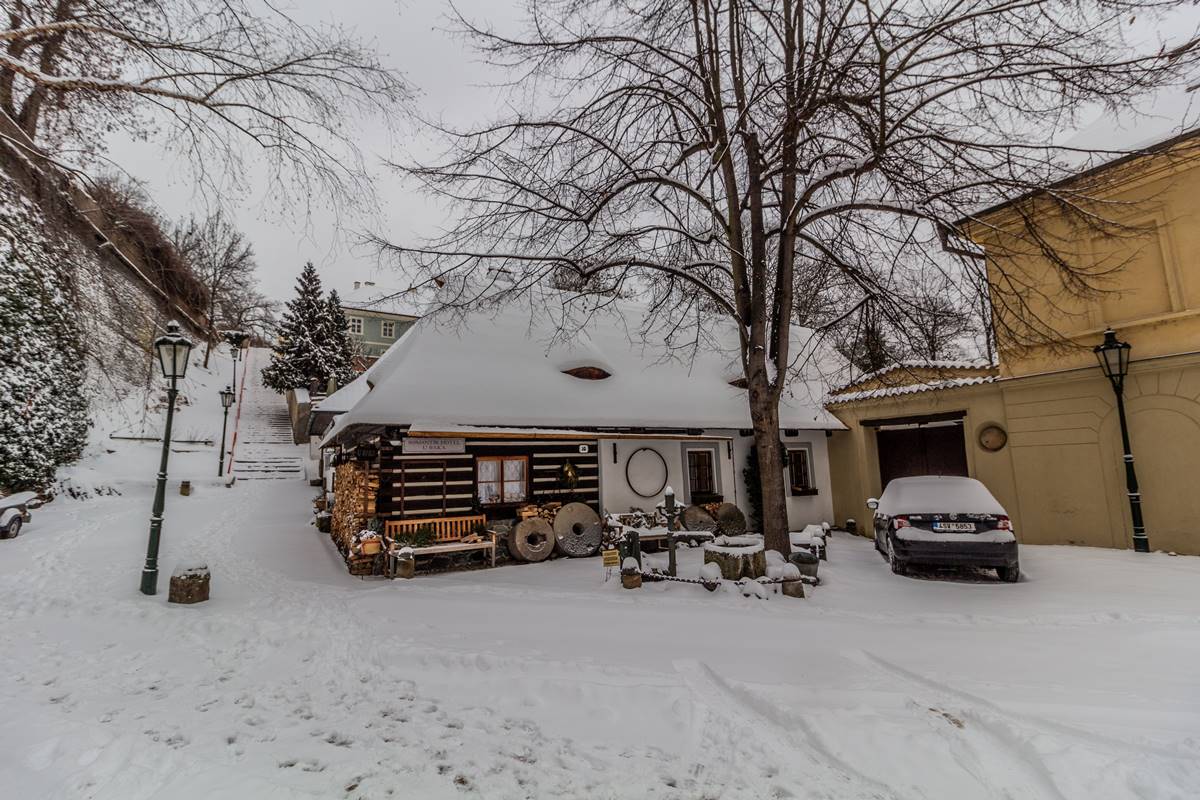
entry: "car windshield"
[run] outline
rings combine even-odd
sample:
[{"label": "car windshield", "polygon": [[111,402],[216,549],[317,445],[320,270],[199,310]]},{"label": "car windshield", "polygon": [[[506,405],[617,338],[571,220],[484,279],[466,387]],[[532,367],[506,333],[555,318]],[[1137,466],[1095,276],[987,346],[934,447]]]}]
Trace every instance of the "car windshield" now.
[{"label": "car windshield", "polygon": [[950,476],[922,476],[894,479],[889,483],[880,499],[878,511],[891,516],[902,514],[945,512],[991,514],[1004,515],[1005,511],[981,482],[970,478]]}]

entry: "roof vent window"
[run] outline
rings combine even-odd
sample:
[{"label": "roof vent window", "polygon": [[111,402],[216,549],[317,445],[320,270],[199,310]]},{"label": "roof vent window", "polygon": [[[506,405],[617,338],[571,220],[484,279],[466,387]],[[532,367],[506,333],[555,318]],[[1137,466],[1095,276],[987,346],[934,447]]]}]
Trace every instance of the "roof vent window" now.
[{"label": "roof vent window", "polygon": [[611,373],[602,368],[594,366],[581,366],[561,371],[565,374],[583,380],[602,380],[611,377]]}]

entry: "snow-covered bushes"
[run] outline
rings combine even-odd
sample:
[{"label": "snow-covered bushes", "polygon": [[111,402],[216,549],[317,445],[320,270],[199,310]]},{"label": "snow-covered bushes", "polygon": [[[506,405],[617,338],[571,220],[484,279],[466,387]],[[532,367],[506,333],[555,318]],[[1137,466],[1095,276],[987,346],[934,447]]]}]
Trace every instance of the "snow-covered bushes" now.
[{"label": "snow-covered bushes", "polygon": [[51,481],[57,466],[77,458],[85,443],[88,425],[88,402],[83,389],[86,365],[81,329],[69,282],[70,247],[48,235],[44,221],[35,208],[15,194],[10,187],[0,188],[0,489],[40,489]]}]

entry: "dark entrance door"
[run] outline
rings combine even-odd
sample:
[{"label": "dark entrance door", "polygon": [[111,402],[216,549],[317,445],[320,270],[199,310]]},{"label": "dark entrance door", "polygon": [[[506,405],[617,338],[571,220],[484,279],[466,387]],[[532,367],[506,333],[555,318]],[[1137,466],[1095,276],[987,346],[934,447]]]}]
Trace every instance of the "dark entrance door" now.
[{"label": "dark entrance door", "polygon": [[881,430],[876,431],[882,486],[886,486],[893,478],[922,475],[968,476],[963,428],[962,424],[943,424]]}]

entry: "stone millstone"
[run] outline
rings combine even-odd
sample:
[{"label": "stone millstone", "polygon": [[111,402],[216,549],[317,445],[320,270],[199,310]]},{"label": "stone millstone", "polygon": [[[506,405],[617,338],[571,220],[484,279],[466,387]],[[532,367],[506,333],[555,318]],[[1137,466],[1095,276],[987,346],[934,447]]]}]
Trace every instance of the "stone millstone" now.
[{"label": "stone millstone", "polygon": [[715,550],[713,545],[704,545],[704,563],[715,563],[720,567],[722,578],[735,581],[743,577],[752,578],[763,577],[766,573],[766,558],[762,546],[741,548],[723,547]]},{"label": "stone millstone", "polygon": [[720,504],[716,512],[716,522],[721,532],[726,535],[736,536],[746,533],[747,525],[745,514],[735,505],[727,502]]},{"label": "stone millstone", "polygon": [[556,540],[553,529],[547,521],[539,517],[534,517],[522,521],[512,528],[508,537],[508,547],[511,554],[520,560],[532,562],[539,562],[548,558],[554,550]]},{"label": "stone millstone", "polygon": [[168,603],[192,604],[209,600],[210,591],[210,572],[206,565],[177,568],[170,579]]},{"label": "stone millstone", "polygon": [[591,507],[583,503],[574,502],[563,506],[554,517],[553,527],[557,548],[560,553],[572,557],[587,557],[595,555],[599,550],[602,534],[600,517]]},{"label": "stone millstone", "polygon": [[683,527],[687,530],[692,531],[699,531],[712,532],[716,530],[718,526],[717,520],[712,517],[707,510],[700,506],[696,505],[690,505],[685,508],[682,514]]}]

